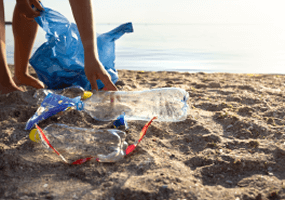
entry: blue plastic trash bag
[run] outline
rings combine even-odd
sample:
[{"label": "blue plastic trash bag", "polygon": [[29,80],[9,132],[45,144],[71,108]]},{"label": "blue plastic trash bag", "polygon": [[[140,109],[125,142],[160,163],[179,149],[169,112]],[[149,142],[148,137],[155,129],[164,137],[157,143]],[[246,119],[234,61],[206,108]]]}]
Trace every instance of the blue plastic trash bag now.
[{"label": "blue plastic trash bag", "polygon": [[[62,15],[60,13],[49,8],[44,7],[45,11],[41,12],[40,16],[35,18],[36,22],[41,26],[46,33],[47,42],[41,45],[33,55],[30,60],[30,64],[35,70],[40,80],[47,85],[48,89],[60,89],[74,85],[78,85],[82,87],[86,90],[91,90],[91,86],[90,83],[85,75],[84,68],[84,51],[79,32],[76,25],[70,22]],[[118,79],[118,74],[114,64],[115,56],[115,40],[119,39],[124,33],[134,32],[133,31],[132,23],[126,23],[106,33],[97,36],[97,42],[99,57],[99,59],[111,77],[113,83],[116,83]],[[98,89],[102,89],[104,86],[100,80],[97,80]]]}]

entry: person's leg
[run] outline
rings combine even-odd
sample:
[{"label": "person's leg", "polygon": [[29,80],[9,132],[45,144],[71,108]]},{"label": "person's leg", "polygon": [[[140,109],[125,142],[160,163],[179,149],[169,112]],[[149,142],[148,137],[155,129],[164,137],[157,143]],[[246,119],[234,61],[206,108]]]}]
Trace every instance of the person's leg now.
[{"label": "person's leg", "polygon": [[5,21],[4,8],[4,4],[3,0],[0,0],[0,94],[5,94],[14,91],[18,90],[22,91],[22,89],[16,86],[13,80],[12,80],[10,72],[8,68],[6,57],[5,37]]},{"label": "person's leg", "polygon": [[17,6],[15,6],[12,25],[13,25],[14,43],[15,50],[14,51],[14,55],[15,73],[14,80],[17,85],[28,85],[38,89],[44,88],[44,84],[40,81],[29,75],[28,70],[29,59],[32,51],[33,46],[36,36],[38,27],[37,23],[33,20],[28,20],[23,16],[19,12]]}]

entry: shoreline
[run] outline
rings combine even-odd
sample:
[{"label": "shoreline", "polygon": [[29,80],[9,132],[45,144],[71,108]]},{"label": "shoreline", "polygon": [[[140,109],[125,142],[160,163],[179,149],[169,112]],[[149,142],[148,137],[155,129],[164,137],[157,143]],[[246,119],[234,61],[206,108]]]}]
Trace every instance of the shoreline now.
[{"label": "shoreline", "polygon": [[[133,154],[116,163],[100,163],[92,161],[79,166],[70,166],[63,164],[56,154],[44,151],[39,144],[31,142],[27,136],[30,132],[24,130],[26,122],[36,111],[38,107],[33,96],[35,89],[25,87],[26,92],[14,92],[7,95],[0,95],[0,125],[1,129],[0,146],[0,175],[1,179],[0,198],[6,199],[35,198],[71,199],[75,196],[85,199],[143,199],[216,199],[234,200],[241,199],[285,199],[285,193],[284,185],[285,179],[284,171],[285,159],[285,110],[284,101],[285,75],[256,74],[204,73],[172,72],[162,71],[158,72],[125,70],[119,70],[119,80],[116,84],[120,90],[131,91],[165,87],[178,87],[186,90],[190,96],[187,102],[189,109],[187,119],[181,122],[153,122],[142,140]],[[53,123],[62,123],[71,126],[94,128],[110,128],[110,122],[103,122],[97,121],[82,111],[70,110],[38,123],[41,128]],[[129,144],[134,143],[146,121],[128,121],[129,129],[126,140]],[[30,73],[36,76],[32,68],[29,68]],[[13,66],[9,65],[12,70]]]},{"label": "shoreline", "polygon": [[[140,72],[153,73],[160,73],[164,72],[171,73],[179,73],[184,74],[182,73],[191,74],[214,74],[229,75],[254,76],[284,76],[285,78],[285,74],[280,73],[243,73],[225,72],[207,72],[199,71],[195,72],[181,71],[170,71],[166,70],[156,71],[140,70],[130,69],[117,69],[118,73],[120,71]],[[32,66],[29,65],[28,69],[31,74],[35,77],[37,76],[35,71]],[[13,76],[14,72],[14,64],[8,64],[9,67],[12,74]]]}]

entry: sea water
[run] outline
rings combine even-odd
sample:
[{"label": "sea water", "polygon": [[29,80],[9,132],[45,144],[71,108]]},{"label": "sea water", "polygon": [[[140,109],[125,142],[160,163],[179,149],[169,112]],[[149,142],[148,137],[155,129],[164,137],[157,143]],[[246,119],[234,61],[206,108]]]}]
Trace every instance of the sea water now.
[{"label": "sea water", "polygon": [[[120,40],[116,41],[116,57],[115,64],[117,69],[154,71],[208,72],[206,73],[218,72],[241,73],[262,73],[285,74],[285,28],[277,24],[133,24],[134,28],[134,32],[123,36]],[[13,65],[13,45],[12,26],[6,26],[6,43],[8,63]],[[106,32],[118,26],[120,24],[97,24],[97,32],[102,33]],[[33,50],[34,52],[46,39],[43,31],[39,30]]]}]

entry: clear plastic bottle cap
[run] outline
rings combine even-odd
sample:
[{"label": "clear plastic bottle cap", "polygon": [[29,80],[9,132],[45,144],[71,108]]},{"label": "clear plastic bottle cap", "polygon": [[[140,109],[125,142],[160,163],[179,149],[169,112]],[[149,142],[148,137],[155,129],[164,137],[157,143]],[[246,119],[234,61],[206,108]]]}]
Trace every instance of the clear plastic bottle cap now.
[{"label": "clear plastic bottle cap", "polygon": [[36,142],[40,142],[40,137],[38,132],[37,129],[32,129],[30,132],[29,137],[31,141]]},{"label": "clear plastic bottle cap", "polygon": [[82,98],[84,100],[89,98],[94,94],[92,92],[88,91],[84,91],[84,95],[83,93]]}]

